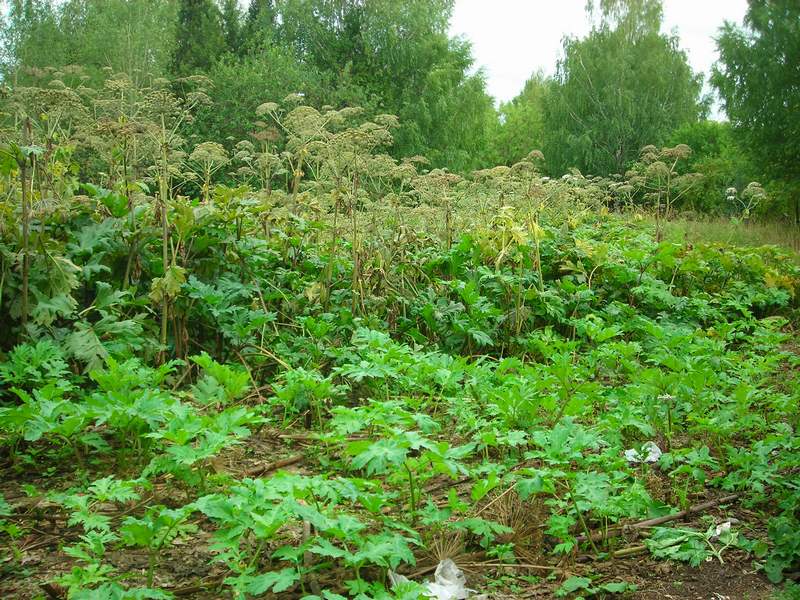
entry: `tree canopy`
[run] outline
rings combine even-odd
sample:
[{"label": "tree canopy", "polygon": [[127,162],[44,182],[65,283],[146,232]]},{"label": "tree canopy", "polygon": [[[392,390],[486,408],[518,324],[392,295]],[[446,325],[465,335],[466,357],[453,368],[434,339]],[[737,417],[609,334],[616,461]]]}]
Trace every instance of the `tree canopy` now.
[{"label": "tree canopy", "polygon": [[701,111],[700,96],[702,78],[691,71],[685,52],[680,49],[677,37],[661,33],[662,15],[661,3],[653,0],[637,0],[626,2],[613,0],[601,2],[599,22],[585,39],[567,38],[564,43],[563,57],[558,64],[555,82],[544,104],[545,140],[544,149],[551,172],[563,172],[571,167],[596,174],[620,173],[636,157],[643,145],[662,143],[671,131],[683,124],[697,119]]},{"label": "tree canopy", "polygon": [[511,165],[526,157],[533,149],[542,149],[544,138],[544,104],[551,82],[540,70],[529,78],[520,94],[510,101],[499,105],[499,120],[496,133],[492,136],[494,162]]},{"label": "tree canopy", "polygon": [[730,22],[725,24],[717,41],[720,58],[713,72],[712,83],[718,91],[730,120],[747,145],[753,150],[763,168],[775,177],[787,180],[800,178],[800,49],[800,4],[795,0],[751,0],[742,28]]},{"label": "tree canopy", "polygon": [[171,63],[171,70],[174,76],[183,76],[209,72],[226,47],[226,43],[222,15],[218,7],[210,0],[180,0],[180,6],[174,48]]},{"label": "tree canopy", "polygon": [[[26,78],[31,70],[80,64],[98,86],[103,68],[130,73],[133,78],[178,77],[201,74],[211,78],[216,98],[231,100],[217,105],[217,114],[200,116],[192,131],[205,138],[212,134],[221,141],[237,137],[253,125],[252,108],[267,100],[279,100],[289,92],[302,92],[317,106],[360,105],[373,115],[389,112],[401,118],[394,151],[398,155],[425,154],[437,165],[463,170],[480,167],[486,155],[494,109],[481,72],[474,73],[472,53],[468,42],[448,37],[448,26],[453,6],[452,0],[410,0],[402,3],[389,0],[253,0],[245,7],[234,0],[15,0],[11,5],[3,35],[6,49],[3,59],[4,78]],[[211,128],[206,132],[199,129],[204,123]]]},{"label": "tree canopy", "polygon": [[80,65],[89,79],[88,84],[98,84],[104,80],[103,70],[107,68],[128,73],[136,82],[149,75],[165,75],[173,50],[179,5],[173,0],[71,0],[61,3],[43,0],[13,0],[9,5],[7,23],[0,34],[5,50],[2,67],[4,80],[25,82],[30,73],[41,69]]},{"label": "tree canopy", "polygon": [[126,73],[136,90],[152,85],[154,81],[203,75],[210,83],[205,89],[215,108],[200,107],[180,134],[221,144],[229,151],[257,129],[256,106],[298,93],[314,108],[360,106],[368,119],[386,113],[398,116],[391,153],[395,158],[424,154],[433,167],[464,173],[498,163],[514,165],[535,150],[543,150],[547,174],[559,176],[573,168],[592,175],[623,173],[636,161],[643,146],[687,143],[695,149],[693,162],[713,181],[740,182],[743,171],[762,181],[781,182],[770,188],[788,198],[800,175],[800,5],[794,0],[751,0],[744,24],[725,23],[718,36],[720,59],[710,79],[732,124],[730,128],[707,122],[710,99],[701,96],[703,75],[692,71],[676,34],[664,33],[662,0],[589,0],[586,11],[593,27],[587,36],[563,40],[563,52],[552,77],[535,71],[515,99],[498,104],[488,95],[485,74],[475,62],[469,40],[449,35],[455,0],[75,0],[6,0],[0,15],[0,80],[7,86],[37,85],[53,78],[74,89],[95,92],[106,85],[109,73]]}]

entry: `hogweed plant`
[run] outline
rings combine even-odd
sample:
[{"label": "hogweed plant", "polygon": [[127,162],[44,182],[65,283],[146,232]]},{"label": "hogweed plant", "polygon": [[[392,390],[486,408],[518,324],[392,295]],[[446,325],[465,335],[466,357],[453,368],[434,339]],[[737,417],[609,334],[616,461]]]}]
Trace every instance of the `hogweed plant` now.
[{"label": "hogweed plant", "polygon": [[645,146],[640,152],[639,161],[625,174],[629,184],[640,191],[644,195],[644,199],[653,205],[655,210],[657,240],[661,241],[663,234],[663,220],[671,218],[674,204],[698,184],[702,176],[697,173],[679,173],[678,168],[681,161],[687,159],[691,154],[691,148],[683,143],[671,148],[667,147],[659,149],[654,146]]},{"label": "hogweed plant", "polygon": [[[661,240],[664,224],[696,179],[681,174],[686,148],[647,149],[628,177],[600,178],[574,171],[553,179],[540,175],[541,156],[534,152],[515,164],[462,175],[431,167],[422,157],[390,157],[398,119],[361,109],[306,106],[301,96],[259,106],[249,140],[199,140],[187,136],[194,113],[207,103],[202,80],[167,81],[110,72],[102,89],[88,88],[72,70],[0,97],[0,312],[0,451],[9,490],[0,504],[0,542],[13,550],[3,584],[28,597],[53,578],[71,598],[159,598],[195,593],[250,598],[273,592],[320,599],[414,597],[419,587],[388,589],[391,571],[412,574],[422,560],[474,556],[488,571],[468,584],[482,591],[496,585],[518,595],[522,568],[542,571],[539,584],[558,596],[630,592],[627,582],[605,582],[602,563],[573,560],[581,555],[624,557],[645,549],[627,545],[626,531],[639,530],[657,560],[737,560],[749,552],[774,582],[797,569],[797,391],[796,311],[800,290],[800,271],[786,250]],[[649,520],[709,502],[724,502],[708,512],[728,519],[693,530],[662,519],[657,530],[644,527]],[[659,226],[614,212],[628,204],[641,213],[656,209]],[[733,200],[754,211],[761,189],[752,185]],[[56,574],[30,558],[36,547],[54,557]],[[171,565],[190,564],[199,580],[188,581]],[[561,583],[547,581],[550,570],[571,572]]]},{"label": "hogweed plant", "polygon": [[727,202],[735,207],[742,221],[747,222],[758,207],[768,200],[767,194],[759,182],[750,182],[740,193],[735,187],[728,188],[725,192]]}]

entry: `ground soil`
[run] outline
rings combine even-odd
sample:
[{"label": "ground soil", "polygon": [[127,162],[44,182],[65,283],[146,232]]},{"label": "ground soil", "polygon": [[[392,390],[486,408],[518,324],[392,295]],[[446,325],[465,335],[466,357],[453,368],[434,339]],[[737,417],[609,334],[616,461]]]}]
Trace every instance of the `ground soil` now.
[{"label": "ground soil", "polygon": [[[470,586],[496,599],[525,598],[553,598],[563,579],[570,574],[595,577],[596,582],[626,581],[637,585],[637,591],[624,597],[645,600],[667,599],[706,600],[768,600],[777,589],[754,566],[752,557],[736,549],[724,552],[724,565],[713,559],[695,568],[679,563],[652,559],[646,553],[603,562],[593,561],[587,556],[573,556],[556,564],[547,549],[541,526],[524,528],[523,523],[542,523],[545,515],[540,505],[515,503],[509,495],[494,501],[489,497],[482,507],[475,507],[484,518],[505,522],[518,531],[527,531],[524,539],[509,539],[523,552],[525,563],[557,567],[560,573],[537,569],[498,569],[484,564],[497,562],[477,552],[450,545],[457,563],[463,564]],[[27,484],[46,490],[67,489],[76,483],[58,470],[53,474],[35,473],[8,466],[0,469],[0,491],[9,503],[16,506],[15,517],[28,532],[16,542],[22,559],[14,562],[9,548],[0,546],[0,599],[66,598],[57,588],[43,589],[43,585],[69,570],[74,561],[59,549],[76,541],[80,529],[67,526],[65,514],[44,498],[29,498],[22,487]],[[222,566],[212,561],[210,522],[198,517],[196,533],[176,541],[162,557],[154,585],[174,591],[179,597],[201,600],[229,597],[218,586],[226,574]],[[247,444],[224,454],[212,464],[214,470],[239,477],[264,475],[275,466],[307,474],[313,472],[314,460],[302,460],[310,442],[301,436],[281,436],[277,432],[263,431],[253,436]],[[677,524],[705,530],[709,518],[717,522],[737,518],[741,529],[749,538],[766,538],[760,516],[734,502],[714,507]],[[179,506],[188,501],[183,491],[169,480],[158,481],[142,500],[109,516],[117,518],[141,512],[141,502]],[[128,583],[143,585],[148,558],[144,552],[133,548],[111,551],[106,559],[120,571],[134,574]],[[444,501],[453,486],[468,499],[469,483],[434,479],[426,485],[426,492]],[[430,576],[440,557],[420,555],[414,572],[405,573],[420,581]],[[652,495],[673,502],[657,474],[647,483]],[[323,584],[335,589],[345,573],[325,573]],[[712,499],[720,492],[709,490],[690,499],[693,504]],[[641,539],[632,536],[618,542],[617,549],[641,544]],[[118,469],[118,465],[105,465],[105,472],[92,473],[96,478]],[[280,597],[297,598],[303,596],[297,589]]]}]

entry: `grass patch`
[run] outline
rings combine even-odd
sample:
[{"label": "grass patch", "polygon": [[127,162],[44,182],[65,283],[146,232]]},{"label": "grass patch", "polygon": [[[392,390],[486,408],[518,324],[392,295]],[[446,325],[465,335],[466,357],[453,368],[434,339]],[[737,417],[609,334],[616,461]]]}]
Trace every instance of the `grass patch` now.
[{"label": "grass patch", "polygon": [[665,227],[666,239],[677,242],[701,243],[706,242],[715,242],[739,246],[754,246],[773,245],[791,249],[794,253],[794,259],[800,263],[800,227],[780,222],[753,222],[745,223],[719,217],[698,220],[679,218],[667,223]]}]

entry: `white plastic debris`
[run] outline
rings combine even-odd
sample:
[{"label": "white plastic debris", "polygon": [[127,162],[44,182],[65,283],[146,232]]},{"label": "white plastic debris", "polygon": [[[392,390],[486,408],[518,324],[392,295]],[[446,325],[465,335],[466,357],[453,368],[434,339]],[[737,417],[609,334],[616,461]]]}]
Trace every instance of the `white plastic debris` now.
[{"label": "white plastic debris", "polygon": [[662,451],[656,443],[652,441],[649,441],[641,446],[641,451],[647,453],[643,456],[639,450],[632,448],[624,451],[624,456],[627,461],[631,463],[656,463],[662,455]]},{"label": "white plastic debris", "polygon": [[731,527],[731,522],[727,521],[720,524],[716,527],[714,536],[718,538],[724,533],[730,531]]},{"label": "white plastic debris", "polygon": [[739,524],[739,520],[735,518],[730,518],[716,526],[714,533],[711,539],[714,540],[718,539],[724,534],[731,531],[733,525]]},{"label": "white plastic debris", "polygon": [[[485,600],[486,595],[474,595],[474,591],[466,587],[466,578],[462,571],[458,568],[452,560],[448,558],[441,561],[437,566],[434,576],[434,580],[425,584],[427,596],[434,600]],[[407,578],[390,570],[389,575],[390,582],[393,586],[410,581]]]}]

